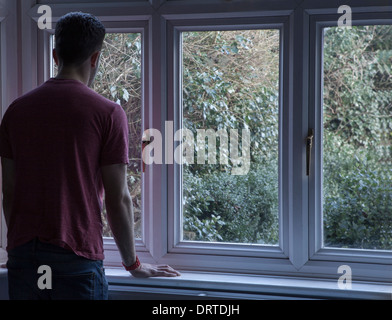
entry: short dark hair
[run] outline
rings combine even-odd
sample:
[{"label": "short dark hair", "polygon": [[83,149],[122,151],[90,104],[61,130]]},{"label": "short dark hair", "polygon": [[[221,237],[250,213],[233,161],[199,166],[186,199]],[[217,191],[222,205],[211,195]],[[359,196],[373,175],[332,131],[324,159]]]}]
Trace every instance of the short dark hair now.
[{"label": "short dark hair", "polygon": [[103,25],[96,17],[90,14],[79,12],[71,12],[60,18],[56,25],[55,34],[55,47],[58,58],[65,65],[73,65],[78,66],[84,62],[95,52],[101,50],[106,33],[105,27]]}]

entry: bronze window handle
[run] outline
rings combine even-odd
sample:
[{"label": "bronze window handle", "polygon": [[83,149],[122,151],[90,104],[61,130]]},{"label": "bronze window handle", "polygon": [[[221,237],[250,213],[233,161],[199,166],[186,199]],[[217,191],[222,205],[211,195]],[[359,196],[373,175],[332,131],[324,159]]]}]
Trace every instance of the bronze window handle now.
[{"label": "bronze window handle", "polygon": [[309,176],[310,174],[311,156],[311,152],[313,144],[314,133],[314,129],[310,129],[309,132],[309,133],[306,139],[306,175]]}]

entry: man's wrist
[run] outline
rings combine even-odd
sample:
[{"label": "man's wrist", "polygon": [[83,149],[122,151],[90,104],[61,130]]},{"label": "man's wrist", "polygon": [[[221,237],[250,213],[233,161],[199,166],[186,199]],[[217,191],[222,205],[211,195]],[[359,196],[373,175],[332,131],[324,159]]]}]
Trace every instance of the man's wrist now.
[{"label": "man's wrist", "polygon": [[139,259],[137,255],[136,258],[136,262],[131,265],[127,266],[123,263],[122,263],[124,268],[125,268],[126,271],[131,271],[135,270],[139,268],[141,264]]}]

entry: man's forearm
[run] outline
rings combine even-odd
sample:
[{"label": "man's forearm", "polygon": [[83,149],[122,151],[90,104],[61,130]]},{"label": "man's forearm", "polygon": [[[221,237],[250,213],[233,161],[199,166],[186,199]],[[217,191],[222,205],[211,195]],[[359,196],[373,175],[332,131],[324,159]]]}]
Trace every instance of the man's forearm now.
[{"label": "man's forearm", "polygon": [[[136,255],[134,235],[134,219],[132,199],[129,193],[126,176],[127,176],[127,165],[119,164],[106,166],[101,168],[103,181],[105,189],[105,199],[108,221],[112,231],[123,261],[126,266],[132,266],[136,261]],[[142,263],[139,267],[131,271],[132,276],[139,277],[156,277],[160,276],[171,277],[180,276],[178,272],[169,266],[165,265],[153,265]]]},{"label": "man's forearm", "polygon": [[134,220],[133,207],[132,200],[130,195],[125,195],[121,201],[113,202],[115,201],[106,201],[106,206],[108,221],[121,256],[124,264],[128,266],[133,264],[136,260],[136,256],[134,234]]}]

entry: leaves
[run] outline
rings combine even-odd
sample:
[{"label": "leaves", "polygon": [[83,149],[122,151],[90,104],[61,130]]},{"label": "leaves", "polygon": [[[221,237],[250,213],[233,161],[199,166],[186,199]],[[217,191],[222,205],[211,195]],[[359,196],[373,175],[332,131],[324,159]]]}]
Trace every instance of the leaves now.
[{"label": "leaves", "polygon": [[198,173],[192,173],[189,166],[185,166],[183,171],[184,177],[184,191],[184,230],[195,234],[193,240],[206,241],[216,241],[250,243],[259,243],[278,244],[278,191],[277,167],[254,166],[248,175],[236,176],[223,172],[217,172],[202,176]]},{"label": "leaves", "polygon": [[[265,32],[238,31],[234,32],[187,32],[183,34],[183,104],[184,126],[193,131],[203,128],[219,129],[236,128],[247,128],[251,133],[251,171],[246,177],[231,177],[226,167],[217,165],[191,166],[184,167],[184,231],[193,233],[193,240],[264,243],[275,243],[277,239],[277,175],[279,111],[278,107],[279,45],[278,36],[271,31]],[[392,79],[391,75],[392,55],[392,27],[387,25],[346,28],[327,28],[324,37],[324,141],[323,145],[324,163],[324,227],[325,245],[342,247],[392,249],[392,192],[391,188],[392,130]]]},{"label": "leaves", "polygon": [[392,57],[391,25],[354,27],[350,30],[346,28],[330,28],[325,32],[324,75],[324,222],[324,238],[326,246],[392,250],[392,138],[391,134],[392,116],[392,79],[391,75]]},{"label": "leaves", "polygon": [[364,26],[342,31],[332,28],[327,31],[325,36],[326,48],[324,59],[325,64],[324,127],[324,238],[325,246],[392,250],[392,140],[390,136],[392,119],[392,82],[390,76],[392,44],[389,37],[384,36],[386,32],[390,35],[392,31],[392,26]]}]

